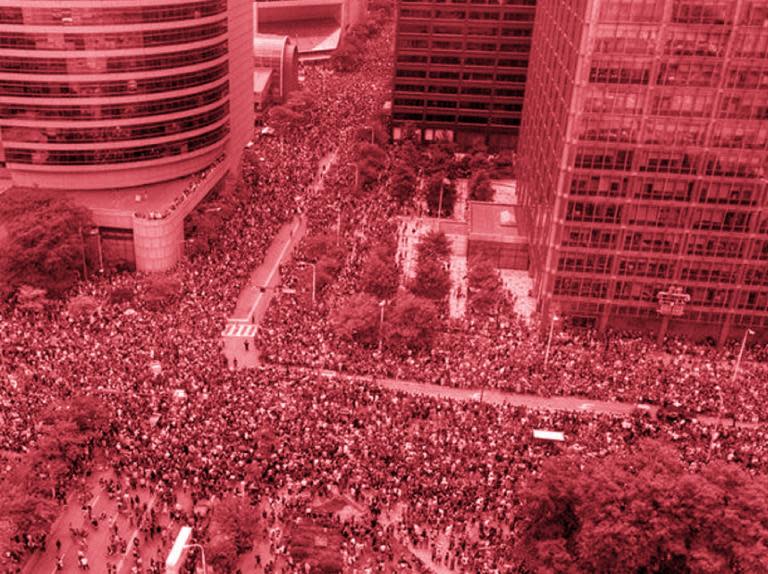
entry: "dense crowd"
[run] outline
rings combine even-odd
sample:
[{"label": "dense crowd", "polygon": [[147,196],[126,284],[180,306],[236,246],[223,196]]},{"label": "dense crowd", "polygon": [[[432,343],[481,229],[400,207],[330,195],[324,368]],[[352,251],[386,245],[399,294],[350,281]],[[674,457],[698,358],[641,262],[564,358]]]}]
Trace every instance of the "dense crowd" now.
[{"label": "dense crowd", "polygon": [[[195,505],[245,491],[263,510],[264,537],[270,540],[273,560],[247,566],[257,572],[304,572],[274,529],[314,514],[307,507],[335,493],[347,496],[366,510],[365,517],[339,523],[346,567],[387,573],[406,556],[416,572],[420,557],[459,572],[514,572],[513,544],[521,484],[535,476],[544,458],[565,450],[590,458],[633,447],[643,436],[670,439],[693,470],[712,456],[734,461],[757,473],[768,469],[768,437],[762,427],[715,429],[692,422],[663,423],[642,415],[625,418],[583,413],[551,413],[507,406],[419,397],[386,391],[371,383],[330,380],[292,368],[297,365],[474,387],[484,386],[545,394],[571,394],[629,400],[679,400],[699,411],[714,412],[718,406],[715,385],[721,385],[727,409],[743,418],[765,420],[766,373],[762,365],[748,365],[738,385],[751,385],[748,391],[727,386],[731,365],[704,348],[672,342],[665,352],[654,354],[644,338],[562,333],[555,338],[549,371],[541,368],[543,341],[520,320],[464,326],[440,334],[430,355],[401,358],[385,353],[381,358],[336,338],[327,316],[335,301],[355,289],[369,243],[387,230],[395,210],[384,194],[352,194],[354,149],[358,128],[371,120],[385,98],[390,62],[386,34],[373,42],[360,73],[337,75],[322,67],[307,68],[304,90],[316,99],[302,128],[260,138],[245,153],[241,200],[212,250],[180,265],[176,272],[184,291],[159,309],[143,300],[149,281],[141,275],[114,275],[81,286],[81,292],[103,303],[93,316],[71,316],[62,304],[51,304],[46,317],[5,309],[0,320],[0,392],[1,451],[21,454],[36,445],[38,415],[51,403],[82,393],[105,396],[113,423],[99,446],[115,477],[101,484],[142,527],[142,541],[158,536],[166,553],[172,541],[171,525],[193,521],[196,540],[208,545],[211,535],[189,509],[176,506],[182,494]],[[265,368],[231,372],[222,356],[219,335],[250,272],[259,264],[272,237],[297,211],[309,214],[310,234],[329,230],[343,214],[340,232],[349,255],[347,263],[316,308],[284,294],[273,305],[263,330]],[[125,532],[113,531],[101,559],[132,552],[134,572],[160,572],[163,553],[149,559],[128,547]],[[535,428],[563,430],[568,440],[563,447],[532,439]],[[134,492],[147,485],[162,503],[153,511]],[[336,159],[322,186],[314,186],[322,158]],[[118,302],[111,296],[117,292],[133,291],[131,300]],[[285,268],[287,282],[297,281],[294,269]],[[148,367],[155,360],[163,367],[159,376]]]}]

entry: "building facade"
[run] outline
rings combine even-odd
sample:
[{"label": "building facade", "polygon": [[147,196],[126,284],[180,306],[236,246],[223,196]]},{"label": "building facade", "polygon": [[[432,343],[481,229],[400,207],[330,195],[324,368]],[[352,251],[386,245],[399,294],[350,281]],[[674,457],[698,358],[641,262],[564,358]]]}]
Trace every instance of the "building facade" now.
[{"label": "building facade", "polygon": [[255,0],[254,5],[254,29],[257,34],[288,36],[294,40],[304,61],[323,60],[328,59],[339,44],[345,32],[351,28],[365,21],[367,10],[367,0]]},{"label": "building facade", "polygon": [[[724,340],[752,328],[764,334],[768,325],[768,109],[768,0],[539,0],[535,30],[519,152],[518,181],[537,295],[545,319],[559,312],[588,324],[666,329]],[[659,296],[679,288],[688,300],[678,305],[672,317],[659,304]]]},{"label": "building facade", "polygon": [[[38,0],[0,1],[0,158],[18,188],[32,187],[78,193],[76,198],[92,209],[98,226],[133,236],[136,266],[147,270],[167,268],[177,260],[183,245],[179,224],[168,225],[167,212],[192,210],[191,198],[202,198],[200,174],[223,173],[236,166],[241,150],[251,136],[252,118],[252,4],[246,0],[134,0],[122,2],[98,0],[73,0],[66,2],[42,2]],[[178,189],[166,200],[162,197],[171,188]]]},{"label": "building facade", "polygon": [[285,101],[289,94],[299,88],[298,74],[299,58],[297,44],[287,36],[280,36],[260,34],[256,34],[253,43],[254,74],[267,70],[271,72],[269,91],[269,100],[279,103]]},{"label": "building facade", "polygon": [[406,125],[412,125],[423,140],[445,139],[462,142],[480,139],[494,147],[515,146],[519,134],[536,6],[536,0],[456,0],[450,3],[433,0],[397,0],[395,64],[392,113],[393,137],[398,139]]}]

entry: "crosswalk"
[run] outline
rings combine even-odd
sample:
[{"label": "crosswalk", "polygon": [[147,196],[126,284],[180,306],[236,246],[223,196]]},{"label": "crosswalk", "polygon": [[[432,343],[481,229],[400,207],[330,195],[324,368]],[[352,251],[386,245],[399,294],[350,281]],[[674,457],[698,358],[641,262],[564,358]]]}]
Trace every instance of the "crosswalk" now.
[{"label": "crosswalk", "polygon": [[258,326],[253,324],[236,322],[238,323],[233,322],[228,324],[222,333],[222,337],[251,338],[255,336],[258,330]]}]

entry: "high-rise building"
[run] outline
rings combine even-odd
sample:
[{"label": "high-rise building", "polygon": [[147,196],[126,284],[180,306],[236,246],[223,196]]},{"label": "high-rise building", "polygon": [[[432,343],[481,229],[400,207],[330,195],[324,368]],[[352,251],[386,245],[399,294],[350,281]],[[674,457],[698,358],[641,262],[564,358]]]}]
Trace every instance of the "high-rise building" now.
[{"label": "high-rise building", "polygon": [[518,187],[530,244],[535,288],[545,318],[561,312],[579,321],[603,327],[610,325],[666,330],[717,337],[740,336],[746,327],[764,331],[768,324],[768,92],[768,0],[539,0],[519,150]]},{"label": "high-rise building", "polygon": [[393,138],[401,138],[403,127],[411,124],[423,140],[445,139],[464,143],[480,139],[495,147],[515,145],[519,134],[536,5],[536,0],[454,0],[450,3],[436,0],[397,0],[395,64],[392,109]]},{"label": "high-rise building", "polygon": [[0,0],[0,160],[10,173],[19,194],[31,187],[66,192],[91,209],[107,251],[118,251],[142,270],[162,270],[174,264],[183,250],[183,217],[236,165],[253,129],[252,78],[253,59],[252,3],[248,0],[71,0],[67,2],[42,2],[38,0]]}]

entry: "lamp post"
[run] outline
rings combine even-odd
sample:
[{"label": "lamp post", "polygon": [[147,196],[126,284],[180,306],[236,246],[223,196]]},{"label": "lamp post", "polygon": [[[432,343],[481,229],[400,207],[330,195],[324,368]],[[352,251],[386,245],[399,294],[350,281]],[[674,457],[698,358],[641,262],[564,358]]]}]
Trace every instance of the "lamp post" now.
[{"label": "lamp post", "polygon": [[81,241],[80,243],[81,247],[81,251],[83,270],[83,276],[85,281],[88,281],[88,272],[87,267],[85,245],[85,241],[83,233],[83,228],[81,225],[79,228],[79,233]]},{"label": "lamp post", "polygon": [[[718,393],[718,415],[715,430],[712,435],[710,446],[710,450],[708,456],[708,460],[711,456],[713,451],[716,438],[719,436],[719,431],[721,426],[725,408],[723,392],[721,387],[717,384],[716,389]],[[749,335],[753,335],[756,333],[751,329],[747,328],[742,339],[738,356],[737,357],[731,377],[730,381],[732,386],[736,382],[740,368],[748,337]]]},{"label": "lamp post", "polygon": [[383,349],[383,327],[385,307],[388,303],[387,300],[382,300],[379,302],[380,310],[379,335],[378,348],[378,352],[380,356]]},{"label": "lamp post", "polygon": [[444,194],[444,189],[446,182],[451,183],[446,178],[442,178],[440,186],[440,190],[438,206],[437,223],[439,232],[439,229],[442,213],[443,198]]},{"label": "lamp post", "polygon": [[557,315],[553,315],[550,321],[550,325],[547,342],[545,353],[544,362],[544,368],[546,368],[548,363],[553,335],[555,323],[560,320]]},{"label": "lamp post", "polygon": [[740,368],[748,337],[750,335],[756,334],[754,331],[748,328],[745,331],[737,358],[731,378],[731,383],[734,383],[736,381]]},{"label": "lamp post", "polygon": [[314,307],[316,300],[316,264],[308,261],[300,261],[296,263],[301,267],[310,266],[312,269],[312,303]]},{"label": "lamp post", "polygon": [[192,543],[184,546],[184,548],[199,548],[201,555],[203,570],[203,574],[207,574],[207,569],[205,555],[203,546],[197,543]]}]

